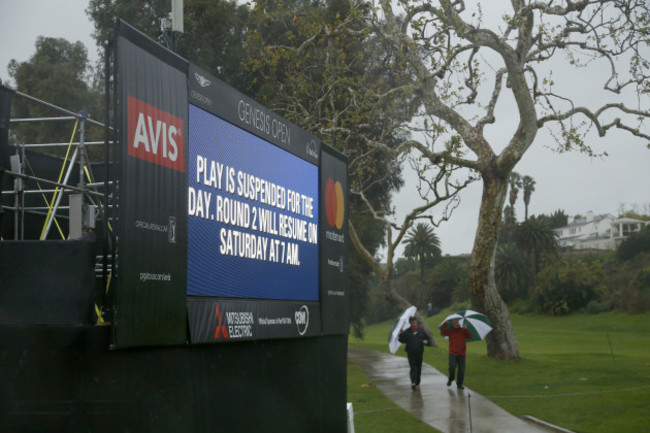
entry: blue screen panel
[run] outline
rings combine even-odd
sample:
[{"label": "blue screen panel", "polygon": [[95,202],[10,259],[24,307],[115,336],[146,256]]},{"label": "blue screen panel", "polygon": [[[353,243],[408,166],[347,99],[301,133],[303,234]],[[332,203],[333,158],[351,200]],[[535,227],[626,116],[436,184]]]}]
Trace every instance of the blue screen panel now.
[{"label": "blue screen panel", "polygon": [[318,282],[318,167],[191,104],[189,110],[188,203],[188,295],[240,298],[318,301],[319,297]]}]

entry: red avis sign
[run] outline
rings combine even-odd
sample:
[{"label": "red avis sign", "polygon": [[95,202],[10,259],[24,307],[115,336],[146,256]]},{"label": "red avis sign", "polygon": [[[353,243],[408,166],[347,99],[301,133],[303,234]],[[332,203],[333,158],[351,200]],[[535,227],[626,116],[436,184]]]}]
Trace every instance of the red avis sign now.
[{"label": "red avis sign", "polygon": [[184,124],[182,119],[128,95],[128,155],[185,173]]}]

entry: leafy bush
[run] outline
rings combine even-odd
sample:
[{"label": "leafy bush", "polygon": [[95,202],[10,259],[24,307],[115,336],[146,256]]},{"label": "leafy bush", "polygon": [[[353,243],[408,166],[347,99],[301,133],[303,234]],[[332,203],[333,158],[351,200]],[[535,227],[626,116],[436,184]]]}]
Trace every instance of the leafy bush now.
[{"label": "leafy bush", "polygon": [[605,312],[611,311],[612,307],[612,302],[607,302],[601,303],[596,300],[592,300],[586,305],[585,311],[589,314],[599,314]]},{"label": "leafy bush", "polygon": [[393,276],[398,277],[406,274],[417,269],[417,263],[414,259],[398,258],[394,266]]},{"label": "leafy bush", "polygon": [[598,291],[603,289],[600,286],[603,274],[602,264],[596,260],[588,262],[565,257],[559,261],[544,268],[538,275],[536,284],[532,292],[532,300],[538,310],[555,315],[561,315],[577,311],[585,307],[591,301],[597,298]]},{"label": "leafy bush", "polygon": [[367,311],[365,317],[365,322],[368,324],[378,323],[386,320],[393,319],[400,313],[399,309],[388,302],[385,298],[383,293],[376,286],[369,290],[369,301]]},{"label": "leafy bush", "polygon": [[464,310],[471,309],[471,304],[469,300],[468,300],[460,302],[456,302],[450,307],[450,311],[454,312]]},{"label": "leafy bush", "polygon": [[615,310],[630,313],[642,313],[650,310],[650,251],[638,254],[630,260],[623,262],[615,262],[606,264],[606,272],[603,284],[607,287],[607,291],[599,297],[601,302],[610,302]]},{"label": "leafy bush", "polygon": [[632,313],[642,313],[650,310],[650,266],[640,270],[632,277],[628,294],[628,311]]},{"label": "leafy bush", "polygon": [[506,243],[498,246],[496,254],[495,265],[495,279],[500,294],[505,302],[509,304],[517,299],[525,297],[534,279],[534,263],[530,257],[522,252],[514,243]]},{"label": "leafy bush", "polygon": [[519,299],[507,305],[510,313],[517,314],[525,314],[530,313],[534,311],[534,306],[530,300],[526,299]]},{"label": "leafy bush", "polygon": [[454,293],[458,287],[466,281],[467,269],[466,264],[458,260],[443,258],[438,265],[437,264],[431,272],[428,297],[430,302],[435,306],[439,308],[447,308],[452,302]]},{"label": "leafy bush", "polygon": [[643,230],[630,236],[629,238],[622,242],[617,251],[618,257],[621,261],[626,261],[630,260],[640,253],[645,252],[650,252],[650,226],[646,226]]}]

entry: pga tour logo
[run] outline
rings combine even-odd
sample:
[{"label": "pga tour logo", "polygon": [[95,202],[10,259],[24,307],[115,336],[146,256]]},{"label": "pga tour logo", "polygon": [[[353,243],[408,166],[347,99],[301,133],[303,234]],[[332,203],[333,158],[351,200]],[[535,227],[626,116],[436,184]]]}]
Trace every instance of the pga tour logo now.
[{"label": "pga tour logo", "polygon": [[128,155],[141,159],[181,172],[185,172],[184,123],[182,119],[128,95]]},{"label": "pga tour logo", "polygon": [[295,320],[298,330],[299,335],[304,335],[308,329],[309,323],[309,310],[307,306],[303,305],[300,309],[295,312]]}]

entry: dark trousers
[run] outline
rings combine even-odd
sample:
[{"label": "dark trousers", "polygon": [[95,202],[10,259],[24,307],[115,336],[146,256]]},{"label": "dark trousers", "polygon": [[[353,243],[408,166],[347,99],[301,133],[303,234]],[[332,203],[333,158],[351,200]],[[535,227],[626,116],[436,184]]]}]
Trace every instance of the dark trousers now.
[{"label": "dark trousers", "polygon": [[420,384],[422,364],[423,362],[423,352],[411,353],[407,353],[410,370],[410,375],[411,383],[416,385]]},{"label": "dark trousers", "polygon": [[450,353],[449,358],[449,380],[453,381],[455,377],[456,368],[458,369],[457,373],[456,382],[458,386],[462,386],[464,380],[465,368],[465,356],[451,355]]}]

